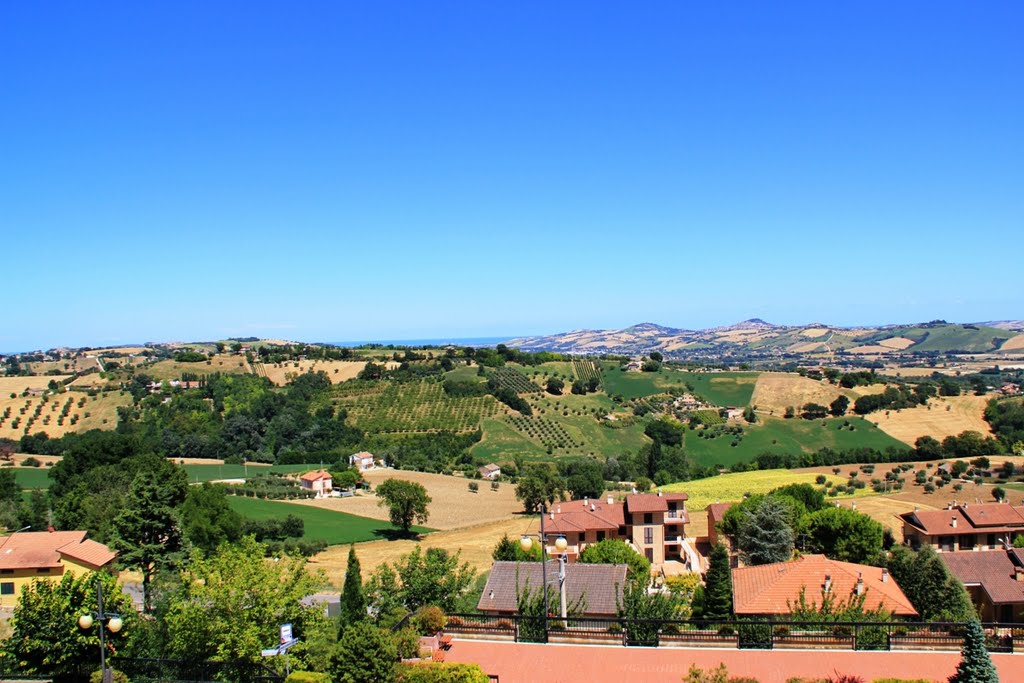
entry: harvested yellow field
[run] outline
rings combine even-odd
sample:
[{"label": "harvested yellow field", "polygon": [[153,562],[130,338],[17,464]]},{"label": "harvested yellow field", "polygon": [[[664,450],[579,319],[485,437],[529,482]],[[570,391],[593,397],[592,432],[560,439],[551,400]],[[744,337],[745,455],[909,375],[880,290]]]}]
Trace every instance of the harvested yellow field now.
[{"label": "harvested yellow field", "polygon": [[817,338],[823,336],[831,331],[830,328],[822,328],[809,328],[804,330],[800,332],[800,336],[811,338]]},{"label": "harvested yellow field", "polygon": [[136,346],[125,346],[123,347],[115,347],[100,349],[95,349],[93,353],[115,353],[127,355],[135,355],[140,354],[148,350],[152,350],[146,347]]},{"label": "harvested yellow field", "polygon": [[1000,348],[1000,351],[1024,351],[1024,334],[1020,334],[1007,340],[1006,340]]},{"label": "harvested yellow field", "polygon": [[937,372],[949,374],[947,371],[939,368],[909,367],[888,366],[883,370],[878,373],[888,376],[911,377],[927,377]]},{"label": "harvested yellow field", "polygon": [[131,404],[131,396],[125,392],[104,392],[96,396],[89,396],[82,392],[67,392],[55,395],[49,394],[39,397],[19,397],[12,399],[6,394],[0,395],[0,437],[18,439],[29,433],[45,432],[52,437],[58,437],[70,432],[79,432],[94,429],[114,429],[117,424],[117,407]]},{"label": "harvested yellow field", "polygon": [[891,353],[894,349],[881,345],[864,345],[856,347],[847,350],[848,353],[867,355],[872,354],[882,354]]},{"label": "harvested yellow field", "polygon": [[822,349],[824,343],[820,342],[805,342],[790,346],[787,351],[794,353],[810,353]]},{"label": "harvested yellow field", "polygon": [[169,360],[165,360],[140,367],[137,372],[149,375],[157,381],[180,379],[183,374],[206,375],[215,373],[230,374],[248,374],[252,371],[245,357],[228,354],[214,355],[209,361],[192,363]]},{"label": "harvested yellow field", "polygon": [[[693,512],[704,510],[708,505],[717,502],[735,502],[742,501],[745,494],[763,494],[781,486],[795,483],[816,486],[815,480],[818,475],[814,472],[777,469],[725,474],[705,479],[676,483],[661,488],[668,492],[685,492],[690,496],[686,507]],[[876,495],[870,488],[859,489],[855,496],[844,495],[835,500],[839,501]],[[844,471],[839,477],[827,475],[833,483],[845,482]]]},{"label": "harvested yellow field", "polygon": [[[403,539],[393,541],[383,540],[357,544],[356,551],[360,562],[363,578],[367,579],[376,567],[385,562],[393,563],[413,549],[417,545],[424,549],[435,547],[454,552],[459,551],[461,560],[469,563],[477,572],[488,571],[493,563],[492,554],[495,545],[505,533],[514,539],[527,532],[536,534],[539,524],[537,515],[530,515],[492,522],[465,528],[428,534],[417,541]],[[331,546],[310,560],[308,567],[312,570],[324,570],[331,584],[338,588],[342,585],[346,568],[348,549],[345,545]]]},{"label": "harvested yellow field", "polygon": [[914,340],[903,337],[893,337],[879,341],[879,345],[893,349],[903,350],[911,346],[916,343]]},{"label": "harvested yellow field", "polygon": [[59,384],[70,377],[70,375],[50,375],[48,376],[30,376],[0,377],[0,397],[6,398],[12,393],[20,394],[26,390],[31,389],[46,389],[51,381],[56,380]]},{"label": "harvested yellow field", "polygon": [[987,435],[991,433],[988,423],[983,420],[983,412],[988,400],[985,396],[960,396],[956,397],[939,397],[931,399],[928,405],[894,411],[872,413],[866,417],[889,435],[911,446],[918,437],[929,435],[941,441],[946,436],[957,435],[964,431],[971,430]]},{"label": "harvested yellow field", "polygon": [[[365,472],[364,476],[373,488],[389,479],[398,479],[416,482],[424,486],[433,500],[428,507],[429,519],[425,526],[436,529],[449,530],[467,526],[467,521],[478,524],[510,518],[523,510],[522,503],[516,500],[513,485],[501,482],[497,491],[492,491],[490,482],[483,480],[468,480],[462,477],[458,477],[402,470],[382,469]],[[378,505],[378,498],[373,493],[346,498],[332,498],[295,501],[296,503],[339,511],[375,519],[388,520],[388,509]],[[469,481],[474,481],[479,484],[479,493],[473,493],[468,490]]]},{"label": "harvested yellow field", "polygon": [[765,372],[758,376],[751,402],[760,411],[776,411],[781,413],[789,406],[799,407],[807,403],[812,402],[827,406],[842,394],[836,386],[820,380],[815,380],[792,373],[783,373]]},{"label": "harvested yellow field", "polygon": [[276,385],[283,385],[287,383],[293,378],[303,374],[317,372],[325,372],[333,384],[353,379],[364,369],[366,361],[310,360],[304,361],[291,361],[274,364],[264,364],[262,367],[267,378]]}]

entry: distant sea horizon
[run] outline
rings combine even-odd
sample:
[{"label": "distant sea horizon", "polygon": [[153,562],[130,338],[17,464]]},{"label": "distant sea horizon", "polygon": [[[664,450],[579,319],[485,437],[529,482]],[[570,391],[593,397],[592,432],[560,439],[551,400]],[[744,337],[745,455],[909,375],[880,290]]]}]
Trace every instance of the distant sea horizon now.
[{"label": "distant sea horizon", "polygon": [[340,347],[357,347],[369,345],[420,346],[439,346],[443,345],[466,346],[492,346],[517,337],[511,336],[495,336],[490,337],[443,338],[417,339],[368,340],[358,341],[331,341],[322,343]]}]

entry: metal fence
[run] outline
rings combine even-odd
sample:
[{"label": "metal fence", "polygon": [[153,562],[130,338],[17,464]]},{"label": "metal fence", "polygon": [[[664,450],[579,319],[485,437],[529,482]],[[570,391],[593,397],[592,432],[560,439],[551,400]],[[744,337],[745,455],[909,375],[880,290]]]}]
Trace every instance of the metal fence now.
[{"label": "metal fence", "polygon": [[115,657],[108,662],[110,666],[126,674],[129,680],[135,683],[205,683],[217,681],[224,682],[279,683],[284,677],[260,663],[242,662],[228,662],[190,661],[170,659],[129,658]]},{"label": "metal fence", "polygon": [[[559,642],[632,646],[718,647],[748,649],[913,650],[960,650],[967,624],[960,622],[806,622],[775,620],[649,620],[620,618],[499,616],[476,614],[451,614],[444,630],[461,636],[525,642]],[[1024,652],[1024,624],[985,623],[983,627],[986,635],[986,644],[990,652]]]}]

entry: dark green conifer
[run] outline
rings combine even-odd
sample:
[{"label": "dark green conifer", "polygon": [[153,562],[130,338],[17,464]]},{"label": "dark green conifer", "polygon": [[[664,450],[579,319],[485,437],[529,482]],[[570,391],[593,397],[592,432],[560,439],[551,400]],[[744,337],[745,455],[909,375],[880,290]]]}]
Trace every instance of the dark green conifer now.
[{"label": "dark green conifer", "polygon": [[719,543],[714,548],[710,556],[709,565],[704,593],[703,617],[709,619],[731,619],[733,610],[731,572],[729,564],[729,552],[723,544]]},{"label": "dark green conifer", "polygon": [[367,607],[361,579],[360,564],[355,552],[354,545],[351,545],[348,557],[345,579],[341,599],[340,607],[342,628],[364,620],[367,616]]},{"label": "dark green conifer", "polygon": [[977,619],[969,621],[962,651],[962,658],[954,675],[948,679],[948,683],[998,683],[998,675],[985,646],[985,635],[980,623]]}]

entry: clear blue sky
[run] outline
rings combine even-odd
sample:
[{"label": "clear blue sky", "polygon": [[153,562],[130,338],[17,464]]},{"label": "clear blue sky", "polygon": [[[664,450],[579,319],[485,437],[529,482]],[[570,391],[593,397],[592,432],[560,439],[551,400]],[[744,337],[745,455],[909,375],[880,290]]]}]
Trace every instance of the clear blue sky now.
[{"label": "clear blue sky", "polygon": [[1024,317],[1021,259],[1024,227],[1024,2],[800,2],[764,3],[176,2],[54,3],[8,2],[0,5],[0,221],[5,259],[0,350],[253,335],[318,340],[513,335],[624,326],[645,320],[694,329],[758,316],[777,323],[863,324],[944,319],[966,321]]}]

